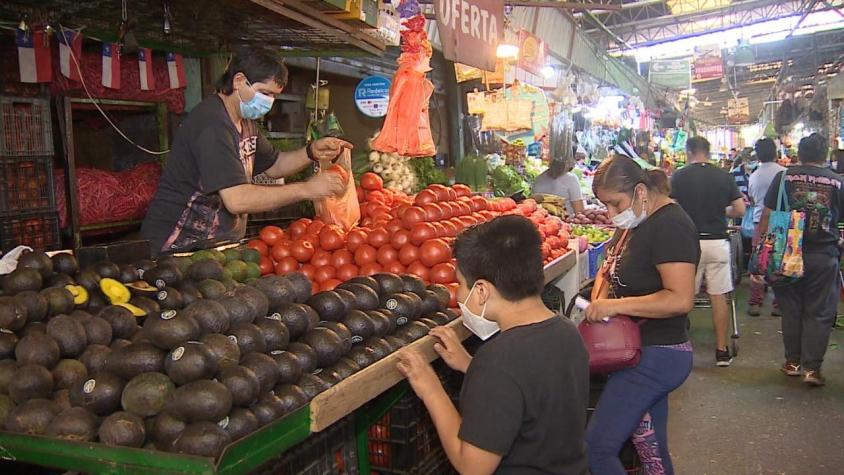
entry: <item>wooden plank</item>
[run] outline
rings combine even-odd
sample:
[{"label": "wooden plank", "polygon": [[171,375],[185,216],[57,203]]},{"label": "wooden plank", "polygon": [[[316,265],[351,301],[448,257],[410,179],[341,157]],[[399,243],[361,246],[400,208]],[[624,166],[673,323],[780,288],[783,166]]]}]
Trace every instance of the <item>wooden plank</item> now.
[{"label": "wooden plank", "polygon": [[[404,379],[396,367],[398,360],[397,354],[394,353],[362,370],[316,396],[310,403],[311,417],[311,432],[319,432],[352,412]],[[426,336],[405,347],[419,350],[428,361],[433,361],[439,357],[433,347],[437,338]],[[458,318],[447,325],[455,330],[459,338],[464,341],[471,333],[462,323],[462,319]]]},{"label": "wooden plank", "polygon": [[545,285],[566,273],[576,265],[576,253],[572,250],[570,250],[558,258],[550,262],[544,269],[545,279]]}]

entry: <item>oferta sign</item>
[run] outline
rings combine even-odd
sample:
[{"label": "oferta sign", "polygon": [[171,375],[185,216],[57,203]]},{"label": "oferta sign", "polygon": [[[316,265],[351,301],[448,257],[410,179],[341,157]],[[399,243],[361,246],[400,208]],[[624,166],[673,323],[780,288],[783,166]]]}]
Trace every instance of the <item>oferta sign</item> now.
[{"label": "oferta sign", "polygon": [[503,0],[434,0],[436,19],[444,56],[446,59],[488,71],[494,71],[496,63],[496,50],[503,31],[504,5]]}]

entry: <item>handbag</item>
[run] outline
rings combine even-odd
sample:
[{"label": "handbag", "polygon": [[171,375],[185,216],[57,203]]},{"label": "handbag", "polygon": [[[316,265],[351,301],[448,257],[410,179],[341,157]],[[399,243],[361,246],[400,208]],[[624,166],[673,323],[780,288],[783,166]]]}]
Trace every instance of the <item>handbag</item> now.
[{"label": "handbag", "polygon": [[[628,316],[615,316],[607,322],[591,323],[585,320],[578,325],[578,329],[589,356],[589,366],[590,374],[603,375],[627,368],[636,366],[639,362],[641,355],[641,337],[639,327],[645,320],[635,323]],[[615,271],[615,265],[618,257],[624,248],[629,230],[625,230],[610,251],[596,277],[591,296],[592,301],[609,297],[609,280]]]},{"label": "handbag", "polygon": [[754,217],[755,211],[755,206],[747,206],[746,210],[741,222],[741,236],[746,239],[752,239],[755,229]]},{"label": "handbag", "polygon": [[779,185],[777,201],[777,209],[770,211],[767,230],[760,238],[752,253],[749,267],[751,274],[765,276],[768,283],[773,286],[779,286],[792,284],[802,278],[804,273],[802,251],[802,243],[805,224],[805,212],[791,209],[785,191],[786,175],[784,171]]}]

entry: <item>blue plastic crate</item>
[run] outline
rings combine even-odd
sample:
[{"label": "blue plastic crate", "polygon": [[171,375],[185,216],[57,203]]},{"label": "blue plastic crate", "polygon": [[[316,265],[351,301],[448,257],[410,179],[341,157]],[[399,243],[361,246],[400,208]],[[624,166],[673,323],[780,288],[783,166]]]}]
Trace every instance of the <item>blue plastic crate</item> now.
[{"label": "blue plastic crate", "polygon": [[587,252],[588,254],[589,265],[588,272],[588,278],[594,278],[604,261],[608,241],[597,245],[590,245]]}]

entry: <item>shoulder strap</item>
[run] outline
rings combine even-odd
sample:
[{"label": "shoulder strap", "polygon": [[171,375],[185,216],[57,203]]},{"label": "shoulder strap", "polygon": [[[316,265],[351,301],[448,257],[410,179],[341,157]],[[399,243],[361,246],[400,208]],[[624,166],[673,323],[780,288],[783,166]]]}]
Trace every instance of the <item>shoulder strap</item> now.
[{"label": "shoulder strap", "polygon": [[790,211],[787,195],[785,192],[785,186],[786,182],[787,170],[783,170],[780,185],[778,190],[777,207],[777,211]]},{"label": "shoulder strap", "polygon": [[595,278],[592,296],[592,300],[603,296],[604,292],[608,289],[610,269],[618,255],[622,252],[630,229],[625,229],[619,238],[614,244],[597,274]]}]

